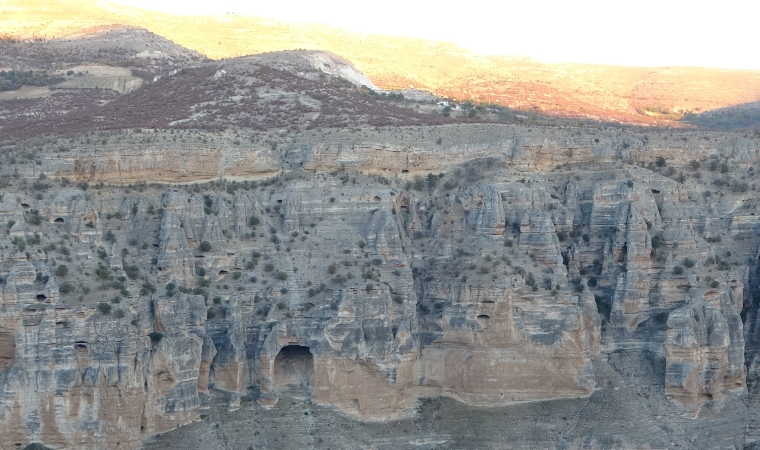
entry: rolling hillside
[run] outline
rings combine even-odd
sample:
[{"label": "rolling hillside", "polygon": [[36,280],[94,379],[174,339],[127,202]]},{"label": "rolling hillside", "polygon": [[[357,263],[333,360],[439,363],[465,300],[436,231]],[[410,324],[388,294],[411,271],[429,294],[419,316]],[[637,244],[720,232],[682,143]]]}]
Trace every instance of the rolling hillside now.
[{"label": "rolling hillside", "polygon": [[651,68],[566,64],[547,64],[525,58],[485,56],[471,53],[453,44],[415,39],[361,34],[323,25],[281,23],[264,19],[235,15],[208,17],[182,16],[129,8],[88,0],[73,0],[51,3],[40,0],[1,0],[0,5],[0,35],[16,39],[55,39],[80,37],[96,29],[120,25],[139,26],[213,59],[218,59],[289,49],[314,49],[330,51],[348,59],[380,88],[393,89],[413,87],[430,91],[441,96],[492,103],[523,109],[537,109],[546,113],[563,117],[587,118],[639,124],[672,125],[686,113],[697,113],[760,101],[760,72],[695,68]]}]

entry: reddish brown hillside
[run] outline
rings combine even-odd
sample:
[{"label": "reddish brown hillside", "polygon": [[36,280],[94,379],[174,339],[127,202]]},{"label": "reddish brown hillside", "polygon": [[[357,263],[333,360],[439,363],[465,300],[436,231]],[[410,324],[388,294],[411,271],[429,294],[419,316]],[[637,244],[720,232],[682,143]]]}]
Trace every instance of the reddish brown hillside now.
[{"label": "reddish brown hillside", "polygon": [[371,78],[377,86],[392,89],[414,86],[445,96],[473,99],[521,108],[534,107],[545,112],[568,117],[585,117],[641,124],[672,124],[683,112],[713,110],[760,100],[760,72],[693,68],[642,68],[569,64],[549,64],[523,59],[478,56],[451,44],[414,39],[360,34],[326,26],[281,23],[244,16],[190,17],[112,6],[87,0],[52,2],[41,0],[5,0],[0,3],[0,34],[21,38],[47,39],[80,34],[82,29],[119,24],[140,26],[214,59],[295,48],[326,50],[346,57]]}]

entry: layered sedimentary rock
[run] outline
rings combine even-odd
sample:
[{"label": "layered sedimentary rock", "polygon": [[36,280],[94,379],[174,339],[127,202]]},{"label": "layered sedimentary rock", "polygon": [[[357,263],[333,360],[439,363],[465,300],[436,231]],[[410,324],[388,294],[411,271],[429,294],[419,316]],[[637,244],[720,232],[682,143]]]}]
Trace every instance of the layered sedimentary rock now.
[{"label": "layered sedimentary rock", "polygon": [[736,138],[728,140],[715,133],[685,137],[676,142],[631,132],[626,138],[615,132],[590,135],[570,135],[560,129],[545,128],[540,131],[525,127],[490,124],[476,125],[454,125],[426,128],[363,129],[361,133],[352,130],[336,130],[337,136],[329,140],[319,131],[297,133],[285,140],[282,135],[263,139],[254,133],[247,141],[237,133],[190,133],[177,142],[177,137],[164,131],[155,130],[151,133],[126,132],[114,143],[82,145],[58,154],[46,156],[41,167],[30,170],[30,175],[36,175],[41,171],[79,181],[119,183],[129,183],[148,180],[158,182],[188,182],[226,177],[265,177],[295,168],[318,171],[328,171],[342,167],[374,174],[394,175],[403,173],[424,174],[452,170],[469,161],[480,158],[505,158],[515,167],[526,171],[522,179],[534,177],[536,173],[569,163],[606,164],[624,161],[647,165],[662,157],[676,165],[718,157],[731,160],[735,167],[745,169],[756,163],[758,150],[754,140]]},{"label": "layered sedimentary rock", "polygon": [[[750,352],[757,338],[753,296],[759,241],[750,224],[757,205],[750,192],[703,195],[695,178],[680,182],[634,164],[540,171],[535,169],[571,162],[639,157],[645,144],[609,146],[614,156],[565,141],[522,137],[469,147],[414,150],[400,145],[392,150],[347,145],[299,145],[296,150],[251,149],[163,154],[137,151],[118,166],[119,151],[76,168],[87,151],[70,151],[18,172],[55,185],[35,192],[15,185],[0,199],[2,304],[0,315],[0,438],[3,446],[39,442],[59,448],[138,448],[143,438],[198,419],[202,402],[213,398],[235,407],[252,399],[269,408],[293,393],[368,420],[385,420],[409,413],[420,397],[447,396],[468,404],[493,406],[524,402],[585,397],[610,387],[598,383],[598,369],[616,358],[644,351],[665,369],[652,384],[665,393],[669,406],[692,417],[736,407],[758,363]],[[127,180],[169,170],[166,180],[201,180],[231,173],[221,162],[251,179],[181,186],[79,184],[39,177],[38,169],[88,182]],[[744,173],[752,158],[725,159]],[[407,177],[403,170],[432,172],[425,178]],[[252,178],[283,171],[279,177],[252,183]],[[709,155],[713,150],[697,149],[687,156]],[[750,155],[752,147],[737,145],[738,153]],[[752,327],[745,335],[741,312]]]},{"label": "layered sedimentary rock", "polygon": [[666,344],[667,367],[665,388],[667,395],[685,406],[695,416],[706,403],[720,402],[726,394],[736,390],[741,391],[745,385],[746,369],[744,363],[744,339],[741,332],[741,319],[728,294],[718,295],[712,291],[712,302],[699,299],[672,312],[668,320],[668,336]]}]

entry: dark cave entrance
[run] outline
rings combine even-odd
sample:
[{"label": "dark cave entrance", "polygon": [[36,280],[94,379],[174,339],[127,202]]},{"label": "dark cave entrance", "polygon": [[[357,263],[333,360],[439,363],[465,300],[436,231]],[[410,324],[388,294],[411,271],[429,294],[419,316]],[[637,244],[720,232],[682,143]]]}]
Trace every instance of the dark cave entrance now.
[{"label": "dark cave entrance", "polygon": [[274,368],[274,382],[276,389],[282,392],[287,391],[296,395],[304,395],[311,396],[314,367],[313,357],[307,346],[289,345],[282,348],[275,359]]}]

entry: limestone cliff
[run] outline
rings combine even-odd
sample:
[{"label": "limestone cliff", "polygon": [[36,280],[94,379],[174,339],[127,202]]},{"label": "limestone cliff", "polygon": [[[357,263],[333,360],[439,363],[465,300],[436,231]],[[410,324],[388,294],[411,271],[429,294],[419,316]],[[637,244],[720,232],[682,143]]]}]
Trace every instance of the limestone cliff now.
[{"label": "limestone cliff", "polygon": [[[0,203],[0,438],[2,447],[37,442],[56,448],[139,448],[144,438],[199,419],[203,402],[215,398],[234,409],[253,399],[270,409],[288,392],[337,408],[363,420],[385,420],[410,414],[420,398],[447,396],[469,405],[486,406],[586,397],[610,388],[597,382],[618,356],[647,354],[664,365],[663,376],[651,378],[675,410],[694,419],[738,407],[756,368],[756,299],[758,236],[753,216],[759,210],[752,189],[706,195],[703,182],[687,164],[691,159],[728,165],[732,178],[741,179],[757,160],[752,146],[667,149],[565,136],[528,137],[529,130],[503,127],[501,137],[461,146],[449,126],[440,131],[454,141],[450,146],[307,141],[310,135],[285,147],[226,143],[206,146],[148,145],[67,150],[14,168]],[[693,174],[683,178],[648,164],[664,154],[669,164]],[[117,184],[143,179],[198,183],[178,185]]]}]

